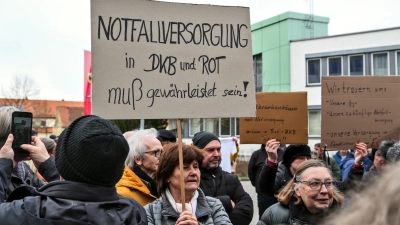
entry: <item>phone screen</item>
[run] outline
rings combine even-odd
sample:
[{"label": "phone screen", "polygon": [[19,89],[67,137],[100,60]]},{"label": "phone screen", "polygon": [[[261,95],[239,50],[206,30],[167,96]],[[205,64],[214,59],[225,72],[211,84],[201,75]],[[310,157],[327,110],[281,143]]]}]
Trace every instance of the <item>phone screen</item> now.
[{"label": "phone screen", "polygon": [[13,144],[12,143],[15,154],[30,154],[27,151],[20,149],[20,145],[24,144],[28,144],[31,143],[32,119],[32,114],[28,112],[15,112],[13,113],[12,122],[12,133],[14,137]]}]

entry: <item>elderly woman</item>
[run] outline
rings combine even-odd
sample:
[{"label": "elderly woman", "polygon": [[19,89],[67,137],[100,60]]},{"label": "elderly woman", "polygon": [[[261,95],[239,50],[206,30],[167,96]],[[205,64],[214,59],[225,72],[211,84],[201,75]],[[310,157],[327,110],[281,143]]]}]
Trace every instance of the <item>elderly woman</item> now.
[{"label": "elderly woman", "polygon": [[162,198],[158,199],[152,203],[145,206],[149,225],[170,225],[189,224],[193,225],[202,224],[231,224],[228,216],[220,200],[211,197],[205,196],[201,189],[199,189],[200,179],[200,168],[203,158],[203,156],[199,149],[194,146],[183,145],[183,170],[184,178],[185,198],[184,202],[186,210],[182,212],[181,190],[180,179],[178,144],[169,144],[164,146],[164,150],[161,156],[156,174],[157,186],[157,191],[161,194]]},{"label": "elderly woman", "polygon": [[331,212],[343,203],[343,196],[335,189],[334,180],[331,171],[327,169],[324,163],[319,160],[308,160],[299,165],[294,176],[285,187],[281,190],[277,196],[278,202],[265,211],[257,225],[282,224],[309,224],[307,225],[317,224]]}]

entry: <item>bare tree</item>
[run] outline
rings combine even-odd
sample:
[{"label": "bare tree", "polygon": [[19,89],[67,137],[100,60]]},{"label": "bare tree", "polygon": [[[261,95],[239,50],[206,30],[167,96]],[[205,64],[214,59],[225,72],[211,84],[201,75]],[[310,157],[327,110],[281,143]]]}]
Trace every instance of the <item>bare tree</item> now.
[{"label": "bare tree", "polygon": [[37,97],[40,93],[40,89],[38,85],[35,81],[34,78],[28,75],[20,75],[18,74],[13,77],[9,86],[7,89],[1,88],[2,94],[5,98],[7,106],[8,105],[12,105],[16,107],[20,107],[24,104],[26,100]]}]

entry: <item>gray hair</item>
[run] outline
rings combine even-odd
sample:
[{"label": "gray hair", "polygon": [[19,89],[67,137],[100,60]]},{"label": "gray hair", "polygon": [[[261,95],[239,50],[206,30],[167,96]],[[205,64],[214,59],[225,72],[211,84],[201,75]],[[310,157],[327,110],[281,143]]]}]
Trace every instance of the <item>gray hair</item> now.
[{"label": "gray hair", "polygon": [[12,117],[12,113],[15,111],[20,111],[19,109],[13,106],[3,106],[1,107],[0,108],[0,146],[3,146],[6,141],[8,136],[11,132]]},{"label": "gray hair", "polygon": [[129,145],[129,152],[125,161],[125,166],[130,167],[128,168],[133,168],[135,164],[134,158],[142,158],[144,155],[146,151],[147,147],[145,143],[143,141],[143,137],[149,136],[157,138],[158,137],[158,133],[156,129],[152,128],[148,129],[140,130],[136,130],[132,131],[132,135],[127,139],[127,141]]},{"label": "gray hair", "polygon": [[378,149],[381,153],[382,155],[388,162],[393,164],[394,163],[398,160],[400,159],[399,154],[400,156],[400,143],[395,141],[396,140],[384,140],[386,141],[382,141]]}]

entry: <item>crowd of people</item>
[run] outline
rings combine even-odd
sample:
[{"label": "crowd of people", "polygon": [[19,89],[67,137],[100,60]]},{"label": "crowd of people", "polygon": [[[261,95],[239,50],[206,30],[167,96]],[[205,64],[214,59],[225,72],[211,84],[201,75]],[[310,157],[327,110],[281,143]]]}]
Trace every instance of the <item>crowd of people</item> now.
[{"label": "crowd of people", "polygon": [[[221,141],[215,134],[203,131],[194,134],[191,145],[178,143],[175,133],[167,130],[146,129],[129,131],[123,134],[114,123],[94,115],[78,117],[58,137],[44,138],[33,136],[31,144],[24,144],[20,147],[30,153],[24,158],[14,156],[12,144],[14,138],[11,132],[11,114],[19,109],[9,106],[1,106],[0,114],[0,224],[158,224],[162,225],[177,224],[220,224],[249,225],[253,218],[253,200],[243,187],[236,174],[221,169]],[[268,141],[252,154],[249,164],[249,177],[252,184],[256,188],[259,217],[258,225],[271,224],[360,224],[399,224],[397,202],[400,183],[393,178],[400,170],[396,163],[400,158],[400,143],[393,140],[382,141],[378,148],[369,150],[365,143],[357,143],[351,151],[339,150],[332,158],[317,143],[312,152],[308,145],[284,145],[273,139]],[[183,171],[180,172],[179,145],[182,146]]]}]

